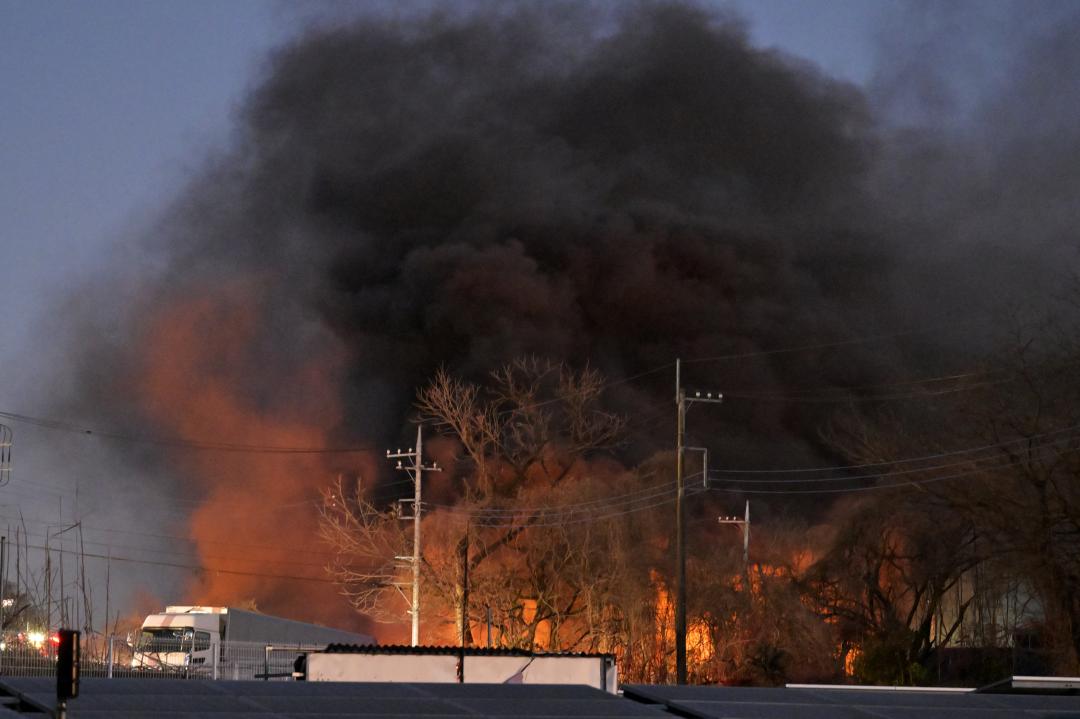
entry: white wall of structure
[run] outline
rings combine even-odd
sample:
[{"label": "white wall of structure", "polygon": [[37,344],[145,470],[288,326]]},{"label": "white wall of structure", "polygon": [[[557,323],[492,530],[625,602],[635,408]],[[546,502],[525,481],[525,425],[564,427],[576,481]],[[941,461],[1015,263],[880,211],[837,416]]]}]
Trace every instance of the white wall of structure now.
[{"label": "white wall of structure", "polygon": [[[467,656],[465,657],[464,674],[466,683],[582,684],[613,693],[617,692],[617,671],[613,661],[604,657],[553,656]],[[316,653],[307,654],[306,674],[309,681],[400,682],[454,683],[458,681],[458,656],[447,654],[382,654],[360,653]]]}]

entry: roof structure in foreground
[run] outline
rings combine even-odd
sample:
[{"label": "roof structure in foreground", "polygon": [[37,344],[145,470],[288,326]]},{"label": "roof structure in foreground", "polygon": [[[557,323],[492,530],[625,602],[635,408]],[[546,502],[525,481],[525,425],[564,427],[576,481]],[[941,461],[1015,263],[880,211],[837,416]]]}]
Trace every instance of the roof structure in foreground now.
[{"label": "roof structure in foreground", "polygon": [[988,694],[971,691],[903,690],[881,687],[866,688],[825,686],[780,688],[632,685],[623,687],[625,698],[652,703],[680,716],[701,719],[855,719],[1080,719],[1080,696],[1035,694]]},{"label": "roof structure in foreground", "polygon": [[[69,719],[190,719],[206,717],[213,719],[327,719],[420,717],[426,719],[463,719],[469,717],[540,719],[612,719],[616,717],[686,717],[702,719],[1044,719],[1080,719],[1080,695],[1073,693],[1042,694],[986,693],[967,691],[901,690],[812,686],[777,688],[629,685],[621,697],[581,685],[457,684],[238,681],[85,678],[81,684],[80,696],[69,703]],[[7,701],[11,709],[0,706],[0,717],[48,717],[55,705],[55,680],[51,678],[1,678],[0,702]]]},{"label": "roof structure in foreground", "polygon": [[[415,717],[430,719],[462,719],[466,717],[522,717],[528,719],[612,719],[616,717],[669,717],[663,708],[639,703],[581,685],[519,685],[242,681],[86,678],[81,681],[79,697],[68,702],[68,719],[257,719],[348,719],[359,716],[368,719]],[[0,691],[49,712],[55,707],[55,678],[2,678]],[[36,716],[32,713],[13,716]]]}]

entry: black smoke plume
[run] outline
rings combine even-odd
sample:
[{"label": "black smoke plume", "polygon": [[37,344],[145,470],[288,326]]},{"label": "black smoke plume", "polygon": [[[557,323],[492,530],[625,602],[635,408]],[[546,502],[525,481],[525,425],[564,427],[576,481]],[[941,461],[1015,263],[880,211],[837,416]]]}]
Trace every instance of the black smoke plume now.
[{"label": "black smoke plume", "polygon": [[[438,365],[477,375],[519,354],[533,353],[595,364],[616,380],[673,360],[826,342],[889,324],[885,290],[893,263],[863,190],[875,149],[870,113],[859,91],[773,52],[753,49],[739,23],[686,4],[638,4],[599,21],[595,10],[539,3],[506,12],[400,22],[371,19],[314,32],[281,51],[244,109],[237,147],[199,181],[168,223],[169,291],[189,292],[232,272],[275,277],[265,299],[273,308],[260,339],[303,352],[299,322],[316,322],[349,352],[348,423],[392,432],[416,386]],[[807,375],[806,357],[758,363],[729,378],[765,392]],[[735,410],[751,431],[791,436],[782,406]],[[881,368],[848,360],[827,370],[824,382],[864,382]],[[277,388],[272,360],[263,380]]]},{"label": "black smoke plume", "polygon": [[[1078,45],[1067,41],[1068,22],[1046,30],[1059,43],[1015,51],[1016,74],[990,100],[979,99],[963,127],[909,126],[890,121],[889,103],[902,102],[903,66],[880,77],[872,96],[779,52],[754,48],[740,20],[688,3],[644,2],[612,6],[536,3],[391,19],[374,15],[314,27],[275,54],[241,112],[232,145],[212,158],[153,229],[143,275],[131,284],[131,304],[115,323],[84,309],[76,323],[77,379],[66,404],[88,417],[108,413],[115,423],[252,443],[277,437],[212,425],[212,414],[185,417],[183,399],[224,385],[234,397],[229,406],[271,420],[316,425],[333,443],[388,443],[401,438],[414,390],[440,366],[474,378],[518,355],[535,354],[596,366],[617,382],[683,358],[752,355],[742,359],[687,365],[688,381],[726,392],[752,391],[770,399],[729,402],[712,418],[696,417],[695,440],[720,450],[727,466],[774,466],[822,461],[817,430],[829,407],[774,399],[794,390],[859,387],[943,363],[951,331],[868,345],[835,343],[925,327],[948,308],[976,306],[992,281],[997,291],[1033,236],[1060,258],[1074,237],[1078,173],[1075,116],[1076,93],[1053,94]],[[611,400],[638,420],[626,458],[634,462],[672,445],[672,370],[614,387]],[[169,352],[205,349],[168,382],[190,383],[147,402],[144,374],[148,355],[169,366],[168,344],[158,326],[186,326],[186,339]],[[140,459],[146,472],[175,473],[175,454],[153,449]],[[1046,279],[1044,262],[1028,258],[1014,295]],[[310,391],[311,358],[324,358],[330,395]],[[1026,117],[1049,105],[1054,114],[1033,128]],[[1026,203],[1041,209],[1044,222],[1027,219]],[[761,355],[775,349],[807,346],[817,350]],[[202,308],[170,318],[177,305]],[[1029,105],[1002,105],[1019,94]]]}]

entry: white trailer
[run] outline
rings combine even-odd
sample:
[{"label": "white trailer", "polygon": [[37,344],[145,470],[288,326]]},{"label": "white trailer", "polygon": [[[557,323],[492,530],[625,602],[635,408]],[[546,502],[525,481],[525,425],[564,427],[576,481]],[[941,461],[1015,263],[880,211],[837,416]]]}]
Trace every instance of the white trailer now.
[{"label": "white trailer", "polygon": [[251,679],[258,673],[287,675],[295,656],[304,650],[319,649],[335,643],[372,644],[375,640],[368,635],[336,629],[236,608],[182,605],[166,607],[164,612],[147,616],[143,623],[140,637],[134,642],[132,668],[195,671],[209,675]]}]

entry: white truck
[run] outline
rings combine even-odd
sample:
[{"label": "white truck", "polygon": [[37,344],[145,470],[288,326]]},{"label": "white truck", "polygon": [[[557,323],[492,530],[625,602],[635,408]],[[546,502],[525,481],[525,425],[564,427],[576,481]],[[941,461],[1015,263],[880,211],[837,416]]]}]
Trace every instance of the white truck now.
[{"label": "white truck", "polygon": [[216,678],[277,678],[291,676],[292,664],[298,654],[305,651],[325,648],[329,644],[367,645],[376,643],[371,636],[263,614],[238,608],[187,605],[166,607],[164,612],[147,616],[142,625],[140,636],[132,646],[132,668],[175,672],[204,674]]}]

